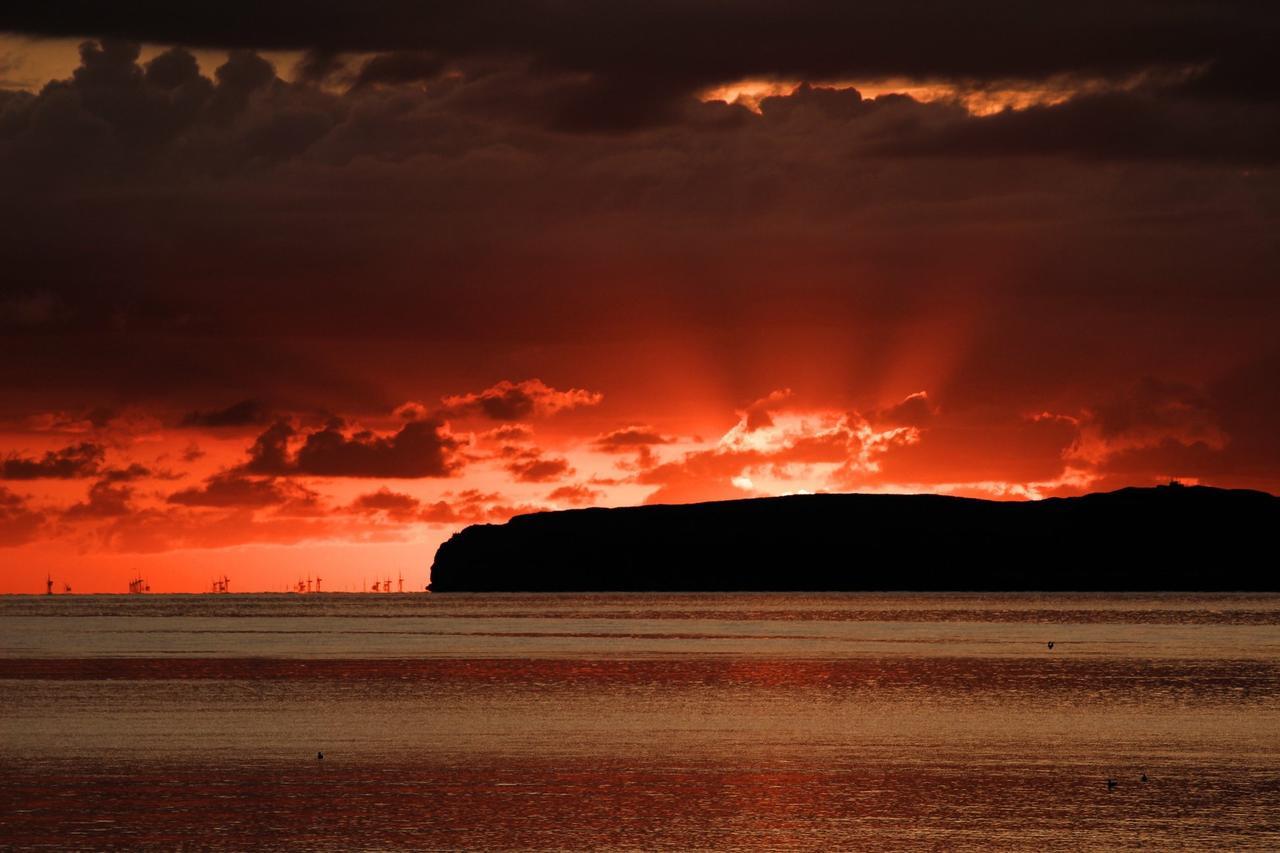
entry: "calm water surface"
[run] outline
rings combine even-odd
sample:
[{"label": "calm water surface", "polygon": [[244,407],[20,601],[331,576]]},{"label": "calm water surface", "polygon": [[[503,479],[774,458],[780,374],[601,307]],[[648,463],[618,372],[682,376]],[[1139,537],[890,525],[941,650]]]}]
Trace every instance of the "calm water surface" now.
[{"label": "calm water surface", "polygon": [[0,597],[0,848],[442,849],[1050,849],[1280,849],[1280,595],[690,594],[677,595],[325,595]]}]

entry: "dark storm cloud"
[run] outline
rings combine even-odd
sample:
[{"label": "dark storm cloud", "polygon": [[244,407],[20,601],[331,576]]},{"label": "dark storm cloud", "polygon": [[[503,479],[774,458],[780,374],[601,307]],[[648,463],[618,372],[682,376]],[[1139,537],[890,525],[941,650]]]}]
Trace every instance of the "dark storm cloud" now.
[{"label": "dark storm cloud", "polygon": [[1277,488],[1269,481],[1280,468],[1280,449],[1274,437],[1280,433],[1280,397],[1274,377],[1280,374],[1280,356],[1273,352],[1243,363],[1204,387],[1147,377],[1129,389],[1128,393],[1107,399],[1091,409],[1091,419],[1082,424],[1081,437],[1071,451],[1098,457],[1098,470],[1120,485],[1140,477],[1149,479],[1190,478],[1205,482]]},{"label": "dark storm cloud", "polygon": [[[884,481],[901,483],[1006,481],[1012,483],[1051,481],[1064,473],[1064,454],[1078,436],[1078,425],[1070,419],[1023,416],[995,409],[977,414],[971,412],[943,417],[935,416],[918,442],[896,442],[880,459],[878,477]],[[872,479],[866,472],[850,477],[849,484],[859,488]]]},{"label": "dark storm cloud", "polygon": [[1161,91],[1118,92],[1075,97],[1059,104],[1035,106],[978,117],[969,116],[931,127],[908,130],[898,138],[884,141],[879,148],[883,153],[998,157],[1037,155],[1073,156],[1105,160],[1146,160],[1231,161],[1245,163],[1272,163],[1280,159],[1280,109],[1275,101],[1235,100],[1205,100],[1175,88]]},{"label": "dark storm cloud", "polygon": [[[1271,64],[1249,58],[1274,29],[1270,7],[1118,3],[1049,8],[1031,4],[978,6],[973,21],[947,8],[737,6],[673,5],[663,39],[643,35],[653,7],[556,5],[547,20],[574,13],[579,27],[515,26],[495,12],[494,30],[458,23],[486,7],[429,11],[448,26],[417,29],[417,5],[392,26],[335,5],[292,15],[255,9],[197,35],[220,11],[197,5],[191,25],[89,6],[80,22],[41,27],[238,48],[223,66],[201,70],[182,48],[141,64],[136,46],[89,44],[76,75],[36,93],[0,93],[0,247],[12,293],[0,297],[0,406],[22,413],[147,402],[167,424],[242,396],[271,400],[285,410],[378,411],[501,375],[551,375],[634,402],[618,419],[666,417],[664,396],[645,401],[626,381],[655,365],[743,403],[776,386],[807,390],[797,371],[841,377],[849,393],[882,402],[924,386],[951,410],[988,404],[1016,417],[1066,396],[1075,408],[1098,398],[1089,385],[1199,372],[1202,385],[1261,357],[1280,319],[1273,279],[1278,263]],[[761,114],[689,97],[701,84],[765,72],[803,80],[893,73],[997,89],[1005,79],[1066,74],[1065,102],[977,117],[960,105],[810,86],[760,103]],[[1211,397],[1224,432],[1266,436],[1261,371]],[[537,409],[529,388],[462,395],[450,416],[508,420]],[[399,467],[345,432],[332,457],[307,463],[331,471]],[[281,80],[252,48],[309,49],[315,66],[296,84]],[[263,472],[302,473],[306,430],[254,462]],[[365,60],[353,50],[377,51],[385,72],[377,83],[339,91],[305,81],[353,82]],[[1197,73],[1128,81],[1152,66],[1197,67]],[[1107,76],[1105,91],[1071,90],[1075,77]],[[563,132],[628,125],[628,135]],[[375,24],[392,38],[359,36]],[[880,23],[853,26],[873,9]],[[984,9],[1009,13],[979,24]]]},{"label": "dark storm cloud", "polygon": [[1157,444],[1118,451],[1099,466],[1098,472],[1104,482],[1125,483],[1163,481],[1186,477],[1216,480],[1229,473],[1229,465],[1220,447],[1214,447],[1202,441],[1186,444],[1173,438],[1165,438]]},{"label": "dark storm cloud", "polygon": [[926,427],[937,415],[937,409],[930,401],[927,392],[922,391],[911,394],[898,403],[872,413],[870,419],[879,425],[896,426]]},{"label": "dark storm cloud", "polygon": [[269,4],[207,0],[185,4],[181,16],[160,0],[108,5],[86,0],[53,4],[18,0],[7,5],[0,28],[36,35],[108,36],[159,43],[221,47],[315,49],[353,51],[431,50],[446,56],[513,54],[531,57],[542,67],[590,73],[620,81],[650,78],[653,86],[672,90],[752,75],[789,75],[813,78],[858,74],[974,77],[1038,76],[1085,69],[1128,70],[1161,63],[1201,62],[1227,56],[1252,55],[1275,40],[1278,14],[1270,4],[1181,0],[1157,4],[1132,0],[1029,4],[1012,0],[981,0],[960,5],[929,1],[849,3],[812,0],[783,4],[763,0],[630,3],[597,3],[590,0],[515,2],[422,3],[404,0],[373,2],[285,2]]},{"label": "dark storm cloud", "polygon": [[488,493],[475,489],[466,489],[455,495],[446,493],[444,500],[422,505],[415,519],[432,524],[481,523],[503,522],[515,515],[544,511],[546,507],[530,504],[509,503],[505,497],[497,493]]},{"label": "dark storm cloud", "polygon": [[774,423],[772,413],[786,407],[789,403],[792,393],[791,389],[777,389],[768,395],[753,402],[744,410],[744,425],[749,432],[769,427]]},{"label": "dark storm cloud", "polygon": [[80,48],[81,63],[70,79],[50,82],[36,95],[9,95],[0,101],[0,165],[14,182],[22,178],[24,169],[61,169],[61,181],[134,178],[158,172],[216,174],[284,160],[299,155],[340,121],[341,103],[306,86],[285,83],[277,77],[273,65],[251,50],[233,50],[210,78],[203,76],[193,56],[181,47],[170,49],[140,65],[140,46],[134,42],[86,41]]},{"label": "dark storm cloud", "polygon": [[360,495],[348,506],[347,511],[360,514],[368,514],[385,513],[388,517],[398,520],[407,520],[417,515],[421,506],[420,501],[409,495],[392,491],[384,487],[374,492]]},{"label": "dark storm cloud", "polygon": [[1204,392],[1186,383],[1171,382],[1153,377],[1145,377],[1124,394],[1106,401],[1094,408],[1092,420],[1104,438],[1111,439],[1139,432],[1154,431],[1192,436],[1213,431],[1216,427],[1212,404]]},{"label": "dark storm cloud", "polygon": [[0,547],[9,547],[21,545],[35,538],[44,522],[44,513],[31,509],[26,498],[0,485]]},{"label": "dark storm cloud", "polygon": [[113,483],[130,482],[151,477],[170,479],[174,476],[166,471],[157,471],[138,463],[131,463],[125,467],[105,469],[101,472],[103,481]]},{"label": "dark storm cloud", "polygon": [[518,421],[533,415],[548,416],[564,410],[600,404],[603,394],[580,389],[557,390],[536,378],[517,382],[504,380],[483,391],[445,397],[440,416],[459,418],[478,416],[497,421]]},{"label": "dark storm cloud", "polygon": [[85,413],[85,417],[95,428],[101,428],[106,426],[117,416],[118,412],[110,407],[96,407]]},{"label": "dark storm cloud", "polygon": [[1280,384],[1275,380],[1280,374],[1280,351],[1273,349],[1258,356],[1246,360],[1211,383],[1207,391],[1209,400],[1222,428],[1230,437],[1228,448],[1234,469],[1240,473],[1255,467],[1270,471],[1280,466],[1280,442],[1275,441],[1280,432]]},{"label": "dark storm cloud", "polygon": [[546,499],[554,503],[571,506],[593,506],[603,498],[603,492],[590,488],[583,484],[573,484],[556,488],[547,495]]},{"label": "dark storm cloud", "polygon": [[63,514],[63,518],[72,521],[126,517],[133,511],[130,501],[133,494],[133,488],[126,486],[113,485],[109,480],[101,480],[91,486],[86,500],[72,505]]},{"label": "dark storm cloud", "polygon": [[258,400],[245,400],[230,405],[223,409],[190,412],[183,417],[180,425],[184,427],[210,427],[217,428],[262,425],[270,419],[270,411]]},{"label": "dark storm cloud", "polygon": [[[137,45],[89,42],[81,47],[81,65],[70,79],[51,82],[37,94],[0,95],[0,179],[7,187],[0,206],[8,291],[0,301],[0,380],[9,391],[36,397],[55,387],[76,387],[115,402],[150,398],[157,393],[200,396],[203,383],[264,393],[310,381],[331,386],[336,378],[332,367],[322,376],[302,355],[288,353],[261,335],[232,341],[244,315],[234,299],[203,303],[195,276],[224,277],[215,256],[246,258],[241,250],[226,252],[226,232],[207,217],[197,228],[204,249],[222,246],[200,262],[189,255],[191,233],[172,242],[160,233],[169,227],[184,232],[191,223],[180,204],[155,198],[156,178],[180,195],[184,175],[217,176],[296,155],[331,124],[322,107],[333,108],[333,100],[286,86],[263,59],[247,52],[235,53],[209,78],[201,75],[191,54],[174,48],[139,66]],[[122,206],[150,207],[147,225],[125,223]],[[243,209],[243,202],[224,198],[215,204],[226,212]]]},{"label": "dark storm cloud", "polygon": [[594,449],[609,453],[633,452],[639,448],[670,443],[674,441],[673,437],[665,436],[648,426],[635,425],[620,428],[599,436],[591,442]]},{"label": "dark storm cloud", "polygon": [[308,50],[294,68],[294,72],[298,79],[313,83],[322,82],[341,72],[346,68],[346,64],[342,57],[336,52],[325,48],[313,48]]},{"label": "dark storm cloud", "polygon": [[[320,429],[299,432],[287,421],[277,422],[261,434],[249,450],[250,460],[243,468],[247,473],[267,475],[312,475],[316,476],[405,478],[444,477],[452,475],[462,464],[455,456],[462,443],[449,435],[442,422],[432,419],[415,420],[407,423],[394,433],[378,434],[368,430],[348,431],[342,419],[334,419]],[[296,450],[290,449],[290,441],[302,440]]]},{"label": "dark storm cloud", "polygon": [[[525,91],[500,93],[474,85],[455,107],[499,106],[510,117],[523,110],[540,125],[567,130],[617,131],[690,120],[690,95],[709,85],[753,77],[823,80],[890,76],[948,80],[979,89],[1018,80],[1128,77],[1177,67],[1200,75],[1182,83],[1188,97],[1275,102],[1280,77],[1268,49],[1280,32],[1280,11],[1258,4],[1099,2],[1047,5],[994,0],[962,7],[933,3],[695,3],[618,4],[530,2],[429,5],[391,0],[380,4],[277,5],[202,3],[176,18],[151,2],[109,9],[93,3],[59,4],[56,11],[20,2],[0,26],[21,33],[115,39],[86,49],[74,82],[42,92],[44,122],[76,132],[90,151],[111,137],[152,144],[202,119],[227,123],[248,109],[252,97],[265,93],[273,108],[195,149],[209,155],[216,140],[223,165],[234,160],[273,161],[303,152],[341,121],[339,102],[286,85],[253,49],[292,48],[307,51],[298,73],[303,82],[330,78],[342,65],[342,51],[374,52],[349,79],[355,92],[373,84],[431,80],[452,62],[471,68],[471,80],[502,81],[498,69],[519,69]],[[1129,156],[1153,147],[1157,156],[1199,157],[1224,147],[1240,158],[1266,157],[1268,138],[1236,130],[1218,147],[1211,129],[1198,134],[1186,126],[1185,110],[1133,98],[1082,104],[1076,111],[1032,113],[1016,122],[989,120],[908,143],[922,152],[947,143],[987,154],[1016,149],[1074,152],[1073,135],[1054,132],[1065,123],[1086,122],[1085,154]],[[231,55],[210,80],[199,76],[189,54],[178,48],[136,69],[137,48],[121,40],[231,48]],[[867,107],[820,89],[805,98],[834,117]],[[1238,119],[1261,116],[1255,109],[1203,114],[1219,132],[1232,131]],[[128,92],[111,100],[92,96],[108,84]],[[29,123],[10,97],[8,125]],[[1095,124],[1120,121],[1112,134]]]},{"label": "dark storm cloud", "polygon": [[402,84],[428,80],[438,75],[447,66],[440,58],[432,54],[408,51],[398,51],[372,57],[363,64],[352,85],[354,89],[379,84]]},{"label": "dark storm cloud", "polygon": [[511,423],[499,426],[481,433],[480,437],[489,440],[501,442],[523,442],[531,440],[534,435],[534,430],[525,424]]},{"label": "dark storm cloud", "polygon": [[565,458],[542,456],[539,452],[534,451],[519,456],[506,464],[505,468],[519,481],[524,482],[539,483],[557,480],[574,472]]},{"label": "dark storm cloud", "polygon": [[54,451],[47,451],[38,457],[25,457],[13,452],[0,460],[0,479],[13,480],[56,479],[70,479],[96,476],[99,472],[105,455],[105,447],[91,442],[82,442]]},{"label": "dark storm cloud", "polygon": [[236,472],[222,472],[208,478],[203,484],[178,491],[168,496],[167,503],[197,507],[264,507],[281,505],[289,502],[312,501],[317,497],[316,493],[296,483],[272,477],[257,478],[244,476]]}]

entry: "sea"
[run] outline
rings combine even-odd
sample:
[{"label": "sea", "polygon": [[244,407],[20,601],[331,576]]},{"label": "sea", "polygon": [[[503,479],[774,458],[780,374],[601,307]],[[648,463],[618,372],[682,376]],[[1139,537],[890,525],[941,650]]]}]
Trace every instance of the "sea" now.
[{"label": "sea", "polygon": [[333,594],[0,596],[0,849],[399,850],[1280,850],[1280,596],[1249,594]]}]

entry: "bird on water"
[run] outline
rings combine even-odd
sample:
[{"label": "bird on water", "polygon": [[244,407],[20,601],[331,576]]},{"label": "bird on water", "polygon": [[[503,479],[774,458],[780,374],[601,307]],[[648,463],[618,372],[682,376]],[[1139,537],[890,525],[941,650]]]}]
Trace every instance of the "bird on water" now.
[{"label": "bird on water", "polygon": [[323,761],[324,757],[324,753],[321,751],[317,753],[317,760]]},{"label": "bird on water", "polygon": [[1115,790],[1118,785],[1115,779],[1108,778],[1106,782],[1107,788],[1110,791]]},{"label": "bird on water", "polygon": [[1052,640],[1047,643],[1047,647],[1050,651],[1054,648],[1055,644]]}]

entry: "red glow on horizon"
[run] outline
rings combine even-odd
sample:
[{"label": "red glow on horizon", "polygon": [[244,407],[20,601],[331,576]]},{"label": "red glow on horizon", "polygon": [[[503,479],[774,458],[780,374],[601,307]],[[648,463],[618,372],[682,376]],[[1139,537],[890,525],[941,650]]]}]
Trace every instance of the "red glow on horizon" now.
[{"label": "red glow on horizon", "polygon": [[[46,416],[11,441],[10,473],[67,473],[4,482],[10,536],[27,536],[4,550],[3,593],[41,593],[47,576],[77,592],[122,592],[139,575],[157,592],[203,592],[227,576],[232,591],[294,592],[305,578],[323,577],[328,591],[367,592],[374,582],[403,578],[408,591],[425,587],[431,557],[439,543],[469,523],[499,523],[517,513],[577,507],[680,502],[815,492],[942,493],[1011,501],[1080,493],[1117,484],[1105,471],[1106,460],[1183,435],[1191,443],[1202,433],[1179,425],[1108,436],[1091,429],[1091,417],[1037,413],[971,428],[922,390],[866,411],[813,405],[783,388],[741,407],[734,420],[717,434],[668,420],[662,429],[629,420],[602,420],[596,411],[607,398],[598,392],[561,392],[537,382],[500,384],[484,409],[480,394],[447,396],[439,411],[419,403],[384,417],[345,425],[329,434],[299,421],[277,451],[279,462],[261,463],[265,423],[235,432],[148,427],[125,441],[131,419],[100,452],[67,451],[103,438],[105,431]],[[446,440],[457,460],[437,476],[421,477],[414,453],[436,453],[432,446],[407,445],[396,436],[425,417]],[[1168,479],[1167,471],[1125,481],[1144,485]],[[387,477],[397,463],[408,466],[405,478]],[[313,449],[322,435],[329,450]]]}]

